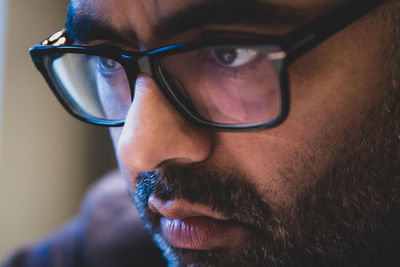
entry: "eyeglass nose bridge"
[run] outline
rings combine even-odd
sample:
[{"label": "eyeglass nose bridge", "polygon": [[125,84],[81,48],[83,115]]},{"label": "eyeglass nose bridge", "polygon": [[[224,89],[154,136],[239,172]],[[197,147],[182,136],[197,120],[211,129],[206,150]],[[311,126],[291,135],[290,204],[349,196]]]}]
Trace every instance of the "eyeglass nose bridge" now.
[{"label": "eyeglass nose bridge", "polygon": [[145,54],[137,57],[133,66],[130,66],[135,68],[135,73],[134,77],[129,77],[132,100],[133,103],[135,92],[135,85],[137,78],[139,74],[146,74],[150,76],[154,80],[158,87],[158,88],[167,100],[169,102],[181,113],[181,115],[189,119],[193,119],[189,116],[188,118],[188,113],[190,113],[186,108],[182,106],[176,96],[176,91],[175,93],[171,86],[166,85],[165,77],[161,77],[159,71],[159,67],[160,67],[157,63],[157,59],[151,58],[151,54]]},{"label": "eyeglass nose bridge", "polygon": [[153,77],[153,73],[149,57],[147,56],[141,56],[143,57],[139,57],[137,61],[138,70],[139,70],[138,74],[140,73],[144,73],[149,75]]},{"label": "eyeglass nose bridge", "polygon": [[147,55],[137,56],[139,57],[126,56],[122,55],[122,57],[126,59],[125,64],[125,68],[128,80],[130,85],[131,97],[131,101],[133,101],[135,93],[135,86],[137,78],[139,74],[146,74],[153,78],[154,78],[150,60]]}]

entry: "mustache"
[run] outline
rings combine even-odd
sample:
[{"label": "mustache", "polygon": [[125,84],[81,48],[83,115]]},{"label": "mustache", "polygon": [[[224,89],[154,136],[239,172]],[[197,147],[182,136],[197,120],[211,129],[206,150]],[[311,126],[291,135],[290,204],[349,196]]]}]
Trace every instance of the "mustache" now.
[{"label": "mustache", "polygon": [[168,165],[159,170],[148,172],[143,172],[139,174],[136,190],[134,197],[139,209],[144,211],[147,217],[152,217],[152,213],[146,205],[150,195],[165,201],[176,199],[183,199],[191,203],[204,205],[232,220],[247,225],[252,228],[265,227],[265,223],[271,212],[271,205],[263,200],[259,195],[254,184],[250,183],[246,176],[236,170],[227,171],[214,166],[201,164],[188,166]]}]

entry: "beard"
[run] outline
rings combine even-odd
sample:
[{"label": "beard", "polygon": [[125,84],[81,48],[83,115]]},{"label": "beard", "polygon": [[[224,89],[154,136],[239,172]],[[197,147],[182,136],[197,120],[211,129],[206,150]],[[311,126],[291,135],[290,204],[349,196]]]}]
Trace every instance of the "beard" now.
[{"label": "beard", "polygon": [[[399,95],[391,95],[379,110],[370,111],[367,125],[362,130],[362,140],[348,145],[346,150],[338,152],[330,164],[317,174],[308,172],[308,176],[319,182],[304,189],[296,198],[293,204],[278,208],[262,199],[255,186],[246,175],[234,169],[228,170],[204,163],[188,165],[164,165],[161,173],[157,171],[141,173],[137,183],[136,192],[132,194],[141,215],[159,247],[163,250],[170,266],[315,266],[398,266],[400,259],[400,190],[399,159],[400,151],[399,132],[399,112],[395,107]],[[246,241],[236,248],[217,248],[209,250],[191,250],[174,248],[167,242],[160,229],[160,215],[150,210],[147,204],[151,195],[163,200],[184,199],[190,202],[208,206],[248,230]],[[296,181],[295,174],[290,168],[279,170],[280,175],[289,181]],[[307,160],[317,161],[307,154],[300,162]]]},{"label": "beard", "polygon": [[[209,163],[203,163],[187,165],[164,164],[161,171],[143,172],[137,180],[136,191],[131,194],[148,229],[171,266],[268,266],[272,267],[309,266],[398,266],[400,262],[400,114],[399,100],[400,96],[398,73],[393,73],[400,65],[393,53],[388,52],[387,59],[391,58],[383,77],[382,88],[376,88],[386,94],[381,106],[371,108],[358,129],[361,138],[351,138],[353,131],[342,134],[340,149],[332,153],[332,157],[329,163],[317,172],[309,169],[305,164],[299,172],[289,168],[279,170],[279,175],[286,181],[296,181],[297,175],[306,175],[316,183],[305,188],[298,194],[291,205],[277,207],[262,198],[256,187],[247,175],[235,169],[223,169]],[[151,195],[163,200],[184,199],[192,203],[208,206],[248,230],[247,238],[238,248],[218,248],[207,250],[178,249],[171,246],[163,235],[160,226],[160,215],[150,210],[147,203]],[[313,145],[307,154],[298,152],[297,162],[318,162],[318,158],[311,152],[322,149]]]}]

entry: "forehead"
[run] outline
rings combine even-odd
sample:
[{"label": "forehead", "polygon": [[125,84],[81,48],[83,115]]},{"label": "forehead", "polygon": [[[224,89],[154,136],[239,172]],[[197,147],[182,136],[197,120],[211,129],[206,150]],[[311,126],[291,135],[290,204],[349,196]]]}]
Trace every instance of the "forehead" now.
[{"label": "forehead", "polygon": [[[186,6],[189,6],[198,3],[205,2],[205,0],[71,0],[72,5],[76,7],[83,8],[88,7],[96,9],[101,9],[105,7],[109,7],[118,8],[122,7],[124,8],[128,7],[139,8],[143,8],[148,11],[163,12],[169,13],[177,10]],[[283,5],[302,8],[319,7],[327,5],[334,5],[338,3],[343,3],[343,0],[259,0],[259,2],[263,2],[278,5]],[[231,3],[240,2],[244,2],[248,1],[252,2],[252,0],[230,0]],[[222,1],[224,0],[214,0],[214,2]],[[208,2],[213,2],[213,0],[208,0]]]},{"label": "forehead", "polygon": [[[71,0],[71,11],[68,16],[80,19],[98,21],[122,33],[126,32],[135,33],[137,39],[151,39],[155,32],[163,34],[159,31],[154,31],[155,26],[167,25],[166,21],[170,21],[173,17],[185,17],[186,20],[181,20],[183,24],[189,20],[202,20],[199,24],[207,24],[208,18],[212,25],[216,20],[222,24],[234,24],[236,20],[252,18],[252,13],[258,13],[258,18],[263,17],[264,21],[279,19],[281,24],[285,24],[285,17],[292,19],[292,24],[297,24],[296,19],[309,20],[338,5],[347,0]],[[187,10],[192,10],[193,19],[189,16],[184,15]],[[196,22],[191,21],[190,25],[196,25]],[[265,16],[261,13],[265,10]]]}]

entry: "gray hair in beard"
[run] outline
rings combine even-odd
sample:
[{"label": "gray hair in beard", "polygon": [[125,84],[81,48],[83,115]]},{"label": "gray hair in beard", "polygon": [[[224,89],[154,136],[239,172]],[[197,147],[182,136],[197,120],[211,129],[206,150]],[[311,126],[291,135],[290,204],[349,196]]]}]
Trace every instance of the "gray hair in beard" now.
[{"label": "gray hair in beard", "polygon": [[[203,165],[181,166],[173,165],[164,167],[162,176],[155,172],[143,173],[139,180],[134,197],[138,207],[156,241],[170,261],[172,266],[393,266],[400,261],[397,249],[400,245],[400,186],[398,156],[399,140],[394,134],[392,120],[373,119],[376,124],[373,132],[370,131],[360,144],[341,154],[347,155],[346,159],[338,158],[323,174],[323,178],[316,184],[299,195],[295,205],[278,210],[272,209],[270,204],[263,201],[252,184],[248,183],[245,175],[232,171],[221,170],[214,166]],[[204,204],[247,227],[251,234],[246,244],[236,250],[218,249],[207,251],[192,251],[172,248],[162,237],[159,227],[159,216],[148,209],[147,200],[152,194],[159,198],[167,200],[177,198],[182,198],[194,203]],[[282,175],[297,175],[281,170]]]},{"label": "gray hair in beard", "polygon": [[[387,43],[385,69],[386,76],[382,78],[382,87],[376,89],[382,91],[385,99],[380,107],[369,110],[369,118],[361,130],[363,138],[345,147],[322,172],[317,174],[309,173],[318,183],[308,188],[298,196],[294,205],[277,209],[262,200],[254,185],[250,183],[245,174],[232,170],[221,169],[210,164],[178,165],[164,165],[161,174],[156,171],[142,174],[139,178],[136,191],[132,195],[148,228],[163,251],[171,266],[303,266],[397,266],[400,261],[400,254],[398,250],[400,246],[400,121],[400,89],[399,85],[400,47],[400,4],[393,0],[390,17],[385,20],[392,31]],[[206,251],[194,251],[172,248],[162,236],[159,227],[159,216],[148,209],[147,200],[152,194],[164,200],[182,198],[194,203],[207,205],[247,228],[251,234],[243,246],[234,250],[220,248]],[[295,180],[297,174],[288,169],[279,171],[286,180]],[[317,160],[311,154],[298,161]]]}]

